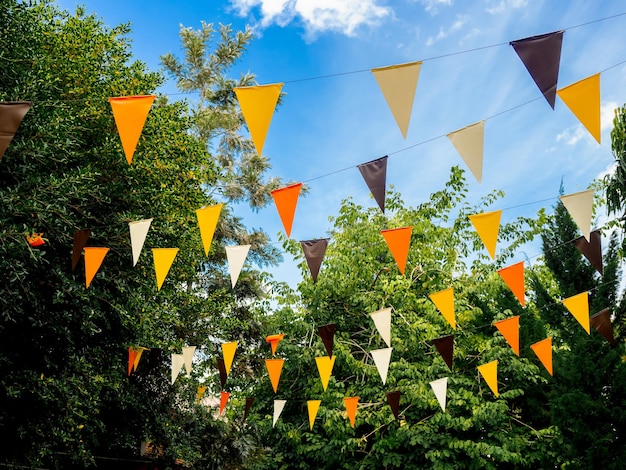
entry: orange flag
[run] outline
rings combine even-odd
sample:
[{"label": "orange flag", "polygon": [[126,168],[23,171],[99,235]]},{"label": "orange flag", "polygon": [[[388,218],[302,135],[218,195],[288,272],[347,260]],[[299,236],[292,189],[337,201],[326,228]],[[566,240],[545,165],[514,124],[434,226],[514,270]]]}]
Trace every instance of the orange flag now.
[{"label": "orange flag", "polygon": [[237,341],[233,341],[235,342],[223,343],[221,345],[223,354],[225,370],[227,377],[229,374],[231,369],[238,343]]},{"label": "orange flag", "polygon": [[496,397],[500,394],[498,394],[497,369],[498,362],[499,361],[495,360],[483,365],[478,366],[478,370]]},{"label": "orange flag", "polygon": [[303,183],[297,183],[292,185],[271,191],[272,196],[287,236],[290,237],[296,207],[302,184]]},{"label": "orange flag", "polygon": [[230,392],[221,391],[220,400],[220,405],[219,414],[222,415],[227,403],[230,396]]},{"label": "orange flag", "polygon": [[216,205],[202,208],[197,210],[196,212],[198,220],[198,224],[201,234],[205,255],[208,256],[208,255],[214,234],[223,204],[218,204]]},{"label": "orange flag", "polygon": [[278,343],[284,338],[284,334],[278,334],[274,335],[270,335],[266,337],[266,342],[270,343],[271,346],[272,354],[275,354],[277,349]]},{"label": "orange flag", "polygon": [[95,275],[98,271],[103,261],[109,250],[109,248],[99,247],[85,247],[84,250],[85,274],[86,284],[86,288],[88,288]]},{"label": "orange flag", "polygon": [[533,351],[537,356],[550,375],[553,375],[552,358],[552,338],[548,336],[548,338],[533,344],[530,346]]},{"label": "orange flag", "polygon": [[501,210],[497,211],[489,212],[479,214],[471,215],[469,217],[475,229],[491,257],[493,260],[495,257],[495,253],[498,235],[500,226]]},{"label": "orange flag", "polygon": [[346,411],[352,427],[354,427],[358,404],[359,398],[358,396],[354,397],[350,397],[344,398],[344,402],[346,409]]},{"label": "orange flag", "polygon": [[570,312],[583,327],[588,334],[590,334],[589,304],[588,301],[588,292],[586,291],[563,300],[562,302]]},{"label": "orange flag", "polygon": [[142,347],[137,348],[129,347],[128,350],[128,375],[130,375],[133,370],[136,371],[143,351],[147,349]]},{"label": "orange flag", "polygon": [[494,322],[494,324],[496,327],[504,337],[515,353],[519,356],[520,352],[519,341],[519,315],[510,318]]},{"label": "orange flag", "polygon": [[283,84],[279,83],[255,86],[241,87],[235,87],[234,90],[240,105],[241,110],[245,120],[252,139],[259,156],[262,154],[265,140]]},{"label": "orange flag", "polygon": [[272,386],[275,393],[277,392],[277,390],[284,363],[284,359],[265,359],[266,365]]},{"label": "orange flag", "polygon": [[453,329],[456,329],[455,317],[454,304],[454,297],[453,288],[449,288],[430,295],[429,297],[440,311],[446,320],[449,322]]},{"label": "orange flag", "polygon": [[385,239],[392,254],[399,268],[400,272],[404,275],[406,265],[408,257],[412,231],[412,226],[407,227],[387,230],[382,230],[381,233]]},{"label": "orange flag", "polygon": [[153,248],[152,251],[158,290],[160,290],[175,258],[179,250],[178,248]]},{"label": "orange flag", "polygon": [[111,106],[113,114],[126,158],[130,165],[148,114],[155,98],[155,95],[147,95],[145,96],[115,97],[108,100]]},{"label": "orange flag", "polygon": [[326,391],[332,371],[334,364],[336,356],[328,357],[327,355],[322,357],[316,357],[316,362],[322,383],[324,392]]},{"label": "orange flag", "polygon": [[522,261],[512,265],[498,270],[498,273],[503,280],[507,285],[523,307],[525,305],[525,289],[524,266],[524,262]]},{"label": "orange flag", "polygon": [[600,74],[598,73],[561,89],[557,91],[557,94],[584,126],[592,135],[599,144],[601,143],[601,118],[600,95]]}]

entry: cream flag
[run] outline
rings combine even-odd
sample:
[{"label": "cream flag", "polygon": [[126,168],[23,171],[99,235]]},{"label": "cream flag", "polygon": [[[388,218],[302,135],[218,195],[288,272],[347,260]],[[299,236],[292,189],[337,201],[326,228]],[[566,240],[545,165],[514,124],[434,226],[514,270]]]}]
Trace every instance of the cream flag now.
[{"label": "cream flag", "polygon": [[171,354],[171,384],[173,384],[180,373],[184,364],[184,358],[183,354]]},{"label": "cream flag", "polygon": [[188,347],[183,347],[182,352],[183,357],[184,359],[184,363],[188,378],[189,376],[190,378],[192,366],[193,356],[195,352],[196,346],[186,346]]},{"label": "cream flag", "polygon": [[444,412],[446,408],[446,397],[447,393],[448,377],[447,377],[429,382],[441,407]]},{"label": "cream flag", "polygon": [[238,246],[227,246],[226,251],[230,274],[232,287],[234,288],[237,282],[240,273],[244,263],[247,257],[251,245],[240,245]]},{"label": "cream flag", "polygon": [[274,427],[280,416],[283,410],[286,403],[286,400],[274,400],[273,424],[273,428]]},{"label": "cream flag", "polygon": [[148,232],[150,228],[153,218],[137,221],[129,222],[129,226],[131,242],[133,261],[133,267],[137,264],[139,258]]},{"label": "cream flag", "polygon": [[379,333],[389,348],[391,345],[391,308],[385,308],[372,313],[370,315]]},{"label": "cream flag", "polygon": [[559,197],[561,201],[581,231],[587,242],[590,243],[591,221],[592,217],[594,193],[592,189],[575,193]]},{"label": "cream flag", "polygon": [[447,135],[450,140],[478,182],[482,183],[483,154],[484,152],[484,128],[485,120],[479,122],[458,130]]},{"label": "cream flag", "polygon": [[383,383],[384,384],[386,383],[387,375],[391,356],[393,348],[389,347],[384,349],[372,350],[370,353],[373,359]]}]

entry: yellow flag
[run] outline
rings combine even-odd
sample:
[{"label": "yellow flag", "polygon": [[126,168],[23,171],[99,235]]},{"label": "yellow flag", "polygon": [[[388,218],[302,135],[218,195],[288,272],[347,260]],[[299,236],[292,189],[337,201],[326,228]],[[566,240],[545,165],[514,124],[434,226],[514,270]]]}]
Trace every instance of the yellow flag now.
[{"label": "yellow flag", "polygon": [[495,360],[483,365],[478,366],[478,370],[496,397],[498,396],[498,392],[497,369],[498,362],[499,361]]},{"label": "yellow flag", "polygon": [[447,135],[457,151],[463,159],[470,170],[479,184],[482,180],[484,144],[484,127],[485,121],[481,121],[451,133]]},{"label": "yellow flag", "polygon": [[238,341],[233,341],[235,342],[222,343],[222,349],[226,374],[228,377],[233,362],[235,353],[238,345]]},{"label": "yellow flag", "polygon": [[328,357],[327,355],[322,357],[315,357],[316,361],[323,387],[323,390],[326,391],[332,371],[334,364],[336,356]]},{"label": "yellow flag", "polygon": [[495,257],[496,245],[500,226],[501,210],[497,211],[489,212],[479,214],[471,215],[469,217],[475,229],[491,257],[493,260]]},{"label": "yellow flag", "polygon": [[85,247],[84,250],[85,272],[86,288],[88,288],[95,275],[99,269],[105,257],[109,250],[109,248],[99,247]]},{"label": "yellow flag", "polygon": [[557,91],[557,94],[595,139],[600,145],[601,139],[601,128],[600,87],[600,74],[598,73],[561,89]]},{"label": "yellow flag", "polygon": [[158,291],[162,286],[164,281],[179,250],[178,248],[152,248]]},{"label": "yellow flag", "polygon": [[449,322],[453,329],[456,329],[455,317],[454,302],[454,297],[453,288],[449,288],[429,295],[429,297],[442,314],[447,321]]},{"label": "yellow flag", "polygon": [[321,402],[321,400],[308,400],[307,402],[309,421],[310,426],[310,430],[312,430],[316,416],[318,412]]},{"label": "yellow flag", "polygon": [[585,292],[578,294],[563,300],[562,302],[568,310],[583,327],[588,334],[590,334],[589,304],[588,299],[588,293],[586,290]]},{"label": "yellow flag", "polygon": [[283,84],[279,83],[245,87],[235,87],[234,90],[240,105],[241,110],[245,120],[252,139],[259,156],[262,154],[265,140]]},{"label": "yellow flag", "polygon": [[223,204],[218,204],[213,206],[202,208],[196,211],[202,240],[205,253],[205,256],[208,256],[210,248],[219,217]]}]

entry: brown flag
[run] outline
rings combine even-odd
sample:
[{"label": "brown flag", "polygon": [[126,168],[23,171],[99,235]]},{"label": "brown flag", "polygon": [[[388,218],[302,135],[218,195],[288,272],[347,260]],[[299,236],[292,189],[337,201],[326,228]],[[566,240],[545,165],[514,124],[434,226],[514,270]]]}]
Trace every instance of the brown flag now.
[{"label": "brown flag", "polygon": [[393,413],[396,420],[399,418],[399,404],[401,395],[401,391],[392,391],[394,392],[390,392],[386,393],[387,400],[389,405],[391,408]]},{"label": "brown flag", "polygon": [[218,358],[217,361],[218,365],[218,369],[220,378],[221,388],[224,389],[227,378],[227,376],[224,359],[222,358]]},{"label": "brown flag", "polygon": [[448,335],[432,340],[433,343],[451,371],[452,371],[453,359],[454,335]]},{"label": "brown flag", "polygon": [[381,210],[384,214],[385,207],[386,181],[387,161],[388,157],[385,156],[380,158],[357,166],[370,190]]},{"label": "brown flag", "polygon": [[245,403],[245,407],[244,411],[243,420],[245,421],[246,418],[249,412],[255,401],[255,398],[253,397],[247,397]]},{"label": "brown flag", "polygon": [[32,103],[28,102],[2,102],[0,105],[0,159],[2,158],[19,127],[24,117],[31,107]]},{"label": "brown flag", "polygon": [[81,257],[82,252],[91,234],[91,230],[76,230],[74,233],[73,243],[72,260],[72,272],[75,269]]},{"label": "brown flag", "polygon": [[576,247],[596,269],[603,276],[602,244],[601,246],[601,234],[599,230],[595,230],[590,233],[590,240],[589,242],[582,236],[573,241],[573,242]]},{"label": "brown flag", "polygon": [[329,239],[320,239],[316,240],[300,241],[306,260],[314,282],[315,284],[325,253]]},{"label": "brown flag", "polygon": [[329,324],[318,327],[318,332],[323,342],[329,358],[332,358],[333,354],[334,335],[335,331],[335,324]]},{"label": "brown flag", "polygon": [[613,347],[616,343],[613,331],[612,323],[610,317],[610,308],[606,308],[595,314],[590,317],[590,323]]}]

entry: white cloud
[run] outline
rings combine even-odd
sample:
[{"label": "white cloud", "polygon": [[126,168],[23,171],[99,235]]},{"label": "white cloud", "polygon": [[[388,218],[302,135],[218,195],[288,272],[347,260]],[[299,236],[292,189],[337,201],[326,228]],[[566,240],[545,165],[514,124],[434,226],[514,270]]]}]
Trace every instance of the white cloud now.
[{"label": "white cloud", "polygon": [[430,36],[427,38],[426,45],[431,46],[436,42],[446,38],[452,34],[461,30],[463,26],[467,23],[468,17],[467,15],[457,15],[456,19],[452,25],[447,29],[440,27],[438,34],[435,36]]},{"label": "white cloud", "polygon": [[501,0],[498,2],[489,1],[488,4],[493,5],[486,8],[486,10],[488,13],[493,15],[503,13],[508,10],[519,9],[527,6],[529,0]]},{"label": "white cloud", "polygon": [[231,4],[239,15],[246,16],[254,9],[258,7],[261,17],[259,26],[265,28],[273,24],[284,26],[295,21],[302,22],[308,35],[313,35],[326,31],[337,31],[349,36],[354,35],[357,28],[361,26],[375,25],[379,20],[392,14],[392,9],[378,4],[378,0],[231,0]]},{"label": "white cloud", "polygon": [[[581,124],[567,128],[556,137],[557,142],[563,141],[568,145],[572,146],[578,143],[582,139],[588,135],[588,132]],[[613,125],[614,111],[619,105],[615,102],[611,101],[606,103],[601,106],[601,131],[611,129]]]},{"label": "white cloud", "polygon": [[434,15],[438,13],[438,6],[452,6],[452,0],[419,0],[424,6],[426,11]]}]

